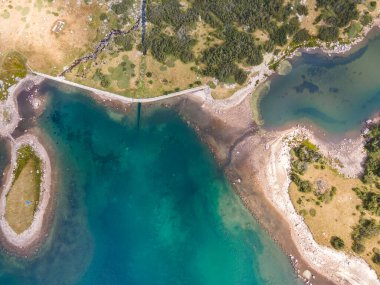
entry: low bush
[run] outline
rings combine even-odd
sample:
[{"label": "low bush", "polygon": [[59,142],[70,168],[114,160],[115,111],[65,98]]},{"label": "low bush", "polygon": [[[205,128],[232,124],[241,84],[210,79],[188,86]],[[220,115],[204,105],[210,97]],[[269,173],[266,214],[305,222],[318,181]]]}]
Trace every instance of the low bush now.
[{"label": "low bush", "polygon": [[356,242],[354,242],[352,246],[352,249],[355,253],[360,254],[364,252],[365,250],[365,246],[363,244]]},{"label": "low bush", "polygon": [[339,237],[335,236],[332,236],[330,240],[330,243],[334,249],[339,250],[343,249],[345,245],[343,240]]}]

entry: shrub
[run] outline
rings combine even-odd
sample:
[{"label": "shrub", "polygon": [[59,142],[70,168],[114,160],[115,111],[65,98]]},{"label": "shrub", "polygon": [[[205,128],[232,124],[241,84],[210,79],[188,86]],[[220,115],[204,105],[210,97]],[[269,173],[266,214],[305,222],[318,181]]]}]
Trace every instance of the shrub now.
[{"label": "shrub", "polygon": [[129,51],[133,49],[133,40],[132,36],[128,35],[120,35],[116,37],[115,37],[114,41],[116,45],[120,46],[121,47],[126,51]]},{"label": "shrub", "polygon": [[[317,0],[317,8],[324,8],[321,14],[322,18],[327,24],[332,25],[336,27],[344,27],[348,25],[352,20],[357,19],[359,13],[357,9],[357,6],[360,1],[354,0]],[[330,11],[327,13],[323,11]]]},{"label": "shrub", "polygon": [[107,19],[108,18],[106,13],[101,13],[99,17],[101,21],[103,21]]},{"label": "shrub", "polygon": [[356,187],[352,189],[362,201],[362,207],[367,210],[376,215],[380,216],[380,194],[370,191],[366,190],[366,188],[362,188],[362,189]]},{"label": "shrub", "polygon": [[373,258],[372,256],[372,261],[376,264],[380,265],[380,254],[378,253],[374,253]]},{"label": "shrub", "polygon": [[120,3],[118,3],[111,6],[111,8],[117,15],[126,14],[128,11],[130,6],[131,6],[129,2],[128,4],[128,0],[124,0]]},{"label": "shrub", "polygon": [[330,243],[334,249],[339,250],[343,249],[345,245],[343,240],[340,238],[336,236],[332,236],[330,240]]},{"label": "shrub", "polygon": [[308,9],[306,5],[299,4],[296,6],[296,10],[297,14],[302,15],[308,15]]},{"label": "shrub", "polygon": [[364,26],[365,26],[369,25],[372,21],[373,19],[371,15],[367,14],[363,14],[360,18],[360,23]]},{"label": "shrub", "polygon": [[300,27],[300,23],[297,17],[294,17],[290,19],[288,23],[284,25],[286,32],[288,35],[292,35],[296,33],[296,32],[299,28]]},{"label": "shrub", "polygon": [[246,72],[240,69],[237,69],[237,70],[234,75],[234,78],[236,82],[240,85],[244,84],[247,79],[248,76]]},{"label": "shrub", "polygon": [[307,181],[301,181],[301,182],[298,189],[300,192],[307,193],[312,191],[312,186],[311,182],[310,182],[306,180]]},{"label": "shrub", "polygon": [[110,86],[110,82],[105,76],[103,79],[102,77],[101,83],[100,83],[102,87],[106,88]]},{"label": "shrub", "polygon": [[293,160],[291,164],[292,170],[302,175],[307,171],[308,165],[307,163],[299,160]]},{"label": "shrub", "polygon": [[318,200],[322,202],[328,203],[332,201],[334,196],[336,195],[337,188],[334,186],[332,186],[330,191],[326,191],[325,193],[321,194],[315,192],[315,196],[316,195],[318,196]]},{"label": "shrub", "polygon": [[370,238],[379,234],[380,232],[380,225],[373,219],[360,219],[359,224],[354,227],[351,235],[352,239],[356,242],[360,242],[362,240],[366,238]]},{"label": "shrub", "polygon": [[316,215],[316,210],[313,208],[312,207],[309,211],[310,215],[313,217],[317,216]]},{"label": "shrub", "polygon": [[307,162],[316,162],[320,161],[322,157],[319,153],[314,145],[309,145],[307,141],[305,141],[298,147],[294,148],[294,150],[295,154],[300,161]]},{"label": "shrub", "polygon": [[356,242],[354,242],[352,246],[352,249],[355,253],[360,254],[364,252],[365,250],[365,246],[363,244]]},{"label": "shrub", "polygon": [[274,30],[270,32],[270,38],[276,45],[280,46],[284,46],[287,42],[287,26],[283,25],[282,27],[273,29]]},{"label": "shrub", "polygon": [[301,179],[296,173],[292,172],[290,175],[290,179],[298,186],[300,185],[302,180]]}]

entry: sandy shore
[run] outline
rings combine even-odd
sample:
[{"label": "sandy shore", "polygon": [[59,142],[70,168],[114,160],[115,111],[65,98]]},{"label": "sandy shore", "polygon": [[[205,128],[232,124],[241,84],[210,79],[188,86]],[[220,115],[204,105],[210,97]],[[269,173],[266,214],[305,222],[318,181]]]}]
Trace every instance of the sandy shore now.
[{"label": "sandy shore", "polygon": [[[290,149],[289,142],[295,138],[307,138],[318,145],[321,151],[325,156],[342,160],[345,157],[340,154],[336,157],[331,151],[329,147],[322,144],[308,130],[304,129],[293,128],[293,129],[275,134],[275,138],[267,143],[267,163],[262,175],[266,182],[263,186],[265,190],[265,194],[275,206],[286,218],[290,226],[293,240],[305,258],[313,268],[338,284],[380,284],[376,274],[364,260],[353,256],[349,256],[345,254],[317,244],[307,226],[304,222],[302,217],[296,213],[289,196],[288,189],[291,181],[289,177],[290,159]],[[357,149],[355,143],[350,147],[353,151],[350,156],[358,159],[363,156],[361,149]],[[358,167],[351,164],[346,164],[346,169],[342,169],[352,176],[357,174]],[[339,154],[339,146],[335,152]]]},{"label": "sandy shore", "polygon": [[[51,166],[49,157],[45,149],[35,136],[28,134],[18,138],[12,142],[11,161],[11,166],[6,178],[6,182],[1,193],[0,202],[0,230],[8,242],[13,246],[20,248],[27,248],[36,243],[44,234],[42,232],[44,215],[50,199],[51,183]],[[11,189],[13,178],[13,171],[16,166],[17,150],[24,145],[30,145],[36,153],[42,160],[43,168],[42,182],[40,196],[40,200],[31,225],[27,230],[20,234],[15,233],[9,225],[5,218],[6,196]]]}]

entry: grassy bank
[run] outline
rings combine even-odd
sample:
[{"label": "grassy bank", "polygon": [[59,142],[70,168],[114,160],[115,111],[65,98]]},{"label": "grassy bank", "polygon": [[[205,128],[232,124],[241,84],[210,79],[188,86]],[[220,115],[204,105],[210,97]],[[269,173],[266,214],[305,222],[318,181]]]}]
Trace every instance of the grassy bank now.
[{"label": "grassy bank", "polygon": [[6,197],[6,201],[5,218],[13,230],[18,234],[22,233],[31,226],[35,212],[39,203],[42,177],[42,161],[30,145],[23,145],[17,152],[17,157],[16,166],[13,172],[13,179],[11,188]]}]

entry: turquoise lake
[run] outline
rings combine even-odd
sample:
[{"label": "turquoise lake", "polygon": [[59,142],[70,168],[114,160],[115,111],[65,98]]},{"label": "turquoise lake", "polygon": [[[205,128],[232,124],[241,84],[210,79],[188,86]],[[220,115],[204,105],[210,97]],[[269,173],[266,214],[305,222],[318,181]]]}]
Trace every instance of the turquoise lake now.
[{"label": "turquoise lake", "polygon": [[259,104],[264,126],[268,128],[274,128],[300,121],[313,123],[332,133],[343,133],[360,129],[361,123],[380,110],[380,37],[378,36],[370,40],[369,44],[347,57],[338,57],[330,58],[324,55],[314,54],[304,54],[293,61],[293,70],[286,76],[275,76],[271,82],[269,94],[263,96]]},{"label": "turquoise lake", "polygon": [[[59,175],[57,194],[57,209],[51,234],[38,257],[28,260],[0,253],[0,284],[19,285],[60,284],[64,285],[123,284],[154,284],[225,285],[298,284],[287,258],[246,210],[231,188],[208,150],[201,142],[194,131],[171,110],[161,109],[147,113],[143,111],[139,125],[136,120],[136,109],[124,114],[99,105],[89,98],[80,94],[68,94],[48,85],[51,96],[48,106],[37,123],[54,144]],[[285,76],[274,76],[270,90],[259,103],[266,128],[275,128],[298,122],[310,122],[332,133],[343,133],[358,129],[362,122],[380,109],[380,38],[374,38],[367,45],[348,57],[331,58],[321,55],[306,54],[294,60],[292,72]],[[4,142],[0,140],[0,172],[4,170],[7,158]]]},{"label": "turquoise lake", "polygon": [[[172,111],[166,109],[143,113],[138,128],[134,109],[126,115],[101,106],[89,98],[79,94],[67,94],[49,86],[51,99],[44,113],[38,120],[38,125],[53,142],[56,154],[56,165],[59,169],[57,208],[51,236],[39,256],[31,260],[24,260],[2,254],[0,258],[0,284],[14,285],[29,284],[78,284],[83,285],[106,284],[151,285],[155,284],[224,285],[298,284],[287,258],[248,212],[230,187],[207,148],[200,141],[195,132]],[[0,154],[5,152],[0,147]]]}]

